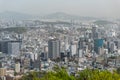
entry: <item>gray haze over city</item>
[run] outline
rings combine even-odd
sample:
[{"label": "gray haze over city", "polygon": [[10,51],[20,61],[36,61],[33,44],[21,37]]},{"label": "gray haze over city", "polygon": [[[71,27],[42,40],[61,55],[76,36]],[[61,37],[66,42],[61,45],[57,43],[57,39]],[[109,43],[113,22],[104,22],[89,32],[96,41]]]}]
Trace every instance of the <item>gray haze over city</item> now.
[{"label": "gray haze over city", "polygon": [[[120,79],[120,8],[120,0],[0,0],[0,80],[95,80],[93,79],[99,80],[103,79],[104,80],[118,80],[117,73]],[[50,75],[54,74],[53,79],[49,79],[49,75]],[[95,74],[97,78],[90,78],[90,76]],[[82,74],[78,74],[82,72],[85,72],[85,76],[83,73]],[[86,79],[86,72],[87,73],[87,77],[91,79]],[[58,78],[54,78],[56,74]],[[87,71],[88,69],[92,71],[88,72]],[[98,79],[100,75],[102,78]],[[63,68],[64,70],[66,72],[63,72]],[[103,73],[104,70],[105,76]],[[110,75],[110,78],[107,76]],[[84,78],[80,78],[83,76]],[[90,73],[93,72],[94,74]],[[62,78],[61,73],[63,76]],[[115,75],[116,77],[112,76]]]},{"label": "gray haze over city", "polygon": [[99,17],[108,17],[117,18],[119,17],[120,19],[120,8],[119,10],[120,6],[120,0],[0,0],[0,12],[9,11],[13,11],[23,13],[25,13],[33,15],[46,15],[52,13],[59,12],[63,12],[76,15],[82,16]]}]

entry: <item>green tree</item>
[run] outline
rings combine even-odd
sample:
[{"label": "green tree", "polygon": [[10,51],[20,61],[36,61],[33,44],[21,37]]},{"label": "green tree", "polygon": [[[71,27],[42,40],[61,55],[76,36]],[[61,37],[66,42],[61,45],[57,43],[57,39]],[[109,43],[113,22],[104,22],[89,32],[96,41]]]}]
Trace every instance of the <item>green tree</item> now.
[{"label": "green tree", "polygon": [[88,69],[84,70],[80,72],[79,73],[79,78],[78,76],[77,80],[120,80],[120,75],[115,72],[112,73],[106,70],[101,71],[96,69],[97,70],[93,70]]},{"label": "green tree", "polygon": [[117,69],[117,73],[120,74],[120,67],[118,68]]},{"label": "green tree", "polygon": [[111,72],[107,70],[103,70],[93,69],[94,70],[90,69],[86,69],[82,71],[78,72],[78,76],[77,77],[75,76],[69,75],[64,67],[60,68],[62,67],[55,66],[54,69],[54,71],[46,72],[48,73],[38,72],[31,72],[27,74],[24,75],[21,80],[120,80],[120,74],[117,73],[117,71],[113,71],[111,74]]},{"label": "green tree", "polygon": [[54,67],[54,72],[49,72],[40,80],[75,80],[75,77],[73,76],[68,75],[67,70],[66,72],[65,68],[61,68],[57,66]]}]

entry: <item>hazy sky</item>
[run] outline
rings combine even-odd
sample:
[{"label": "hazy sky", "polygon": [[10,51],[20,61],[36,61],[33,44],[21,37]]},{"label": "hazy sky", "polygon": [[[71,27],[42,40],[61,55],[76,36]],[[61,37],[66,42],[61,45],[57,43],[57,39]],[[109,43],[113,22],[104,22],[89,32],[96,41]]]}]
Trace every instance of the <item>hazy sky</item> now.
[{"label": "hazy sky", "polygon": [[41,15],[57,12],[65,12],[70,14],[74,14],[82,16],[87,16],[108,17],[119,17],[120,19],[120,0],[0,0],[0,12],[7,11],[14,11],[23,13],[34,14]]}]

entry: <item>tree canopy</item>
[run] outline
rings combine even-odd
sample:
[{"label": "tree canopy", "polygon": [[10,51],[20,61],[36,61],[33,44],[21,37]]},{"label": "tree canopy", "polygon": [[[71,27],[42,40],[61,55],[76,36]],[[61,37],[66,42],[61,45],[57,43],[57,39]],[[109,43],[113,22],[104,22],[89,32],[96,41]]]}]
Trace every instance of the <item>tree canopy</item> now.
[{"label": "tree canopy", "polygon": [[[78,75],[77,76],[73,76],[68,74],[65,68],[62,68],[56,67],[55,66],[54,71],[52,71],[45,73],[36,72],[32,72],[28,74],[23,76],[21,80],[120,80],[120,74],[115,71],[111,72],[107,70],[100,70],[96,69],[92,70],[90,69],[86,69],[77,73]],[[41,75],[43,76],[40,76]]]}]

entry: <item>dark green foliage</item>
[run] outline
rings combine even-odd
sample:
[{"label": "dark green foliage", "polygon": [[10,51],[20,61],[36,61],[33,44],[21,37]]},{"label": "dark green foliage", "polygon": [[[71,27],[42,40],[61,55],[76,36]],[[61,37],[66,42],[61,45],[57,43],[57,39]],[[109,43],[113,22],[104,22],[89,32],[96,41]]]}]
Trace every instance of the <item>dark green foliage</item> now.
[{"label": "dark green foliage", "polygon": [[[113,71],[112,73],[106,70],[101,71],[96,69],[95,70],[87,69],[86,69],[82,71],[78,72],[78,76],[73,76],[68,74],[65,68],[61,68],[57,66],[55,66],[54,69],[54,71],[52,71],[45,73],[34,72],[28,73],[28,74],[23,76],[21,80],[120,80],[120,76],[117,72]],[[41,75],[43,76],[38,76]]]},{"label": "dark green foliage", "polygon": [[42,80],[40,78],[44,76],[46,73],[47,72],[29,72],[31,73],[27,73],[20,79],[23,80]]},{"label": "dark green foliage", "polygon": [[93,22],[97,25],[105,25],[110,24],[114,24],[114,23],[109,21],[103,20],[100,20]]},{"label": "dark green foliage", "polygon": [[120,67],[118,68],[117,69],[117,73],[120,74]]},{"label": "dark green foliage", "polygon": [[20,34],[24,32],[26,32],[27,29],[24,27],[10,27],[12,28],[8,28],[0,29],[0,31],[4,31],[13,32]]},{"label": "dark green foliage", "polygon": [[99,70],[93,70],[88,69],[84,70],[80,72],[79,73],[79,78],[76,79],[79,80],[119,80],[120,79],[120,75],[115,72],[112,73],[106,70],[101,71]]}]

